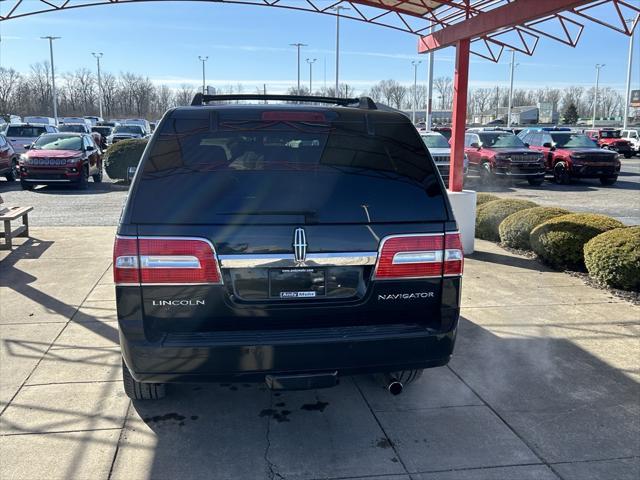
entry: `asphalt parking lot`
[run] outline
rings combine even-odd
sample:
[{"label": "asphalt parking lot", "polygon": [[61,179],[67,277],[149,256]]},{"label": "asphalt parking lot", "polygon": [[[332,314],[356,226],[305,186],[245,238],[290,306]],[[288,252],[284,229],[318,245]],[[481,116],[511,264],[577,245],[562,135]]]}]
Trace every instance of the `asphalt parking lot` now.
[{"label": "asphalt parking lot", "polygon": [[472,179],[464,187],[494,193],[500,196],[506,196],[530,200],[545,206],[558,206],[572,211],[583,212],[600,213],[614,217],[626,224],[640,224],[640,159],[635,157],[631,159],[621,159],[622,167],[620,175],[616,184],[612,186],[602,186],[598,180],[575,180],[569,185],[558,185],[548,180],[541,187],[530,187],[527,182],[501,182],[494,186],[488,188],[480,185]]},{"label": "asphalt parking lot", "polygon": [[[502,182],[491,188],[482,187],[473,179],[468,180],[465,187],[495,193],[499,195],[528,199],[544,205],[555,205],[575,211],[584,211],[600,213],[612,216],[628,224],[640,224],[640,159],[635,158],[628,160],[624,158],[622,172],[615,186],[602,187],[598,180],[588,180],[576,181],[570,185],[560,186],[548,181],[541,187],[531,187],[526,182]],[[22,191],[18,182],[0,181],[0,192],[6,203],[14,205],[30,205],[35,207],[30,219],[33,226],[101,226],[116,225],[128,191],[128,186],[112,183],[106,176],[103,184],[89,183],[89,190],[79,191],[70,187],[52,186],[42,186],[31,192]]]},{"label": "asphalt parking lot", "polygon": [[122,390],[118,336],[111,270],[112,227],[35,227],[31,238],[13,251],[0,254],[0,378],[0,476],[3,480],[68,479],[191,479],[544,480],[637,479],[640,472],[640,309],[563,273],[549,271],[533,260],[513,255],[488,242],[478,241],[476,254],[466,261],[461,321],[455,353],[450,366],[429,370],[419,381],[394,398],[369,377],[344,378],[337,388],[299,392],[272,392],[259,384],[182,385],[171,388],[167,398],[157,402],[129,401]]}]

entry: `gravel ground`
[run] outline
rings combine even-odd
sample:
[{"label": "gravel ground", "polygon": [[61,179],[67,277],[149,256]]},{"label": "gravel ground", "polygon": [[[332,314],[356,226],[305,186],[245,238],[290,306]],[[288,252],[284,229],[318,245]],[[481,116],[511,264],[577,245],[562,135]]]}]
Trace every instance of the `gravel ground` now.
[{"label": "gravel ground", "polygon": [[[42,186],[33,191],[22,191],[18,182],[7,182],[0,179],[0,194],[8,205],[33,206],[34,210],[30,215],[30,223],[35,226],[82,226],[113,225],[117,224],[122,206],[126,198],[128,186],[113,183],[105,177],[103,184],[95,184],[90,180],[88,191],[80,191],[65,186]],[[466,187],[480,191],[492,191],[498,195],[528,199],[544,205],[555,205],[575,211],[600,213],[612,216],[628,224],[640,224],[640,160],[636,159],[627,160],[623,159],[623,169],[618,181],[614,186],[604,187],[596,180],[575,181],[572,185],[560,186],[548,181],[542,187],[531,187],[525,182],[502,183],[492,188],[487,188],[480,185],[472,178],[467,180]]]}]

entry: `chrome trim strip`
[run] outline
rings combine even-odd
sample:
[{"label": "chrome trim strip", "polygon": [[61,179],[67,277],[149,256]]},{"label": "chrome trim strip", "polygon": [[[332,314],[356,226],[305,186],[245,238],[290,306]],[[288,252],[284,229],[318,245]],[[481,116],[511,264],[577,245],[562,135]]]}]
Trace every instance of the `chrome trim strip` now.
[{"label": "chrome trim strip", "polygon": [[160,255],[150,255],[148,256],[140,256],[140,262],[141,268],[160,269],[171,269],[175,268],[190,269],[199,269],[201,266],[200,262],[197,257],[186,255],[182,256]]},{"label": "chrome trim strip", "polygon": [[433,250],[429,251],[419,251],[397,252],[392,259],[392,265],[405,264],[413,264],[417,263],[421,264],[432,263],[441,263],[443,256],[441,250]]},{"label": "chrome trim strip", "polygon": [[223,255],[218,256],[221,268],[230,268],[285,267],[328,266],[352,266],[375,265],[377,258],[377,252],[343,252],[339,253],[307,253],[305,261],[297,262],[293,254],[245,254]]},{"label": "chrome trim strip", "polygon": [[40,182],[44,183],[53,182],[63,182],[68,183],[72,181],[73,180],[67,179],[39,179],[25,178],[24,181],[31,182]]}]

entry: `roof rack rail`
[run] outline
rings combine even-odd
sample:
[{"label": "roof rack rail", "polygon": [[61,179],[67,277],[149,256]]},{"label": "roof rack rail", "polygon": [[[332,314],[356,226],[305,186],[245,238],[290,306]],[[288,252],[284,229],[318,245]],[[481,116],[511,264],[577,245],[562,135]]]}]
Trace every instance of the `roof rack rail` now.
[{"label": "roof rack rail", "polygon": [[317,96],[291,95],[279,94],[232,94],[212,95],[196,93],[190,106],[201,106],[209,102],[221,101],[244,100],[253,100],[266,101],[270,100],[277,101],[302,102],[309,103],[324,103],[345,106],[354,106],[361,109],[373,110],[377,109],[376,103],[370,98],[365,96],[357,98],[344,98]]}]

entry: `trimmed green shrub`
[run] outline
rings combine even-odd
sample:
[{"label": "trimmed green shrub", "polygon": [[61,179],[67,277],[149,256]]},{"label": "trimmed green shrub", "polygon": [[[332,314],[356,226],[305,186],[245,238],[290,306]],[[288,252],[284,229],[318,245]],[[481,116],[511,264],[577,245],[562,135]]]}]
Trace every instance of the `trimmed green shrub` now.
[{"label": "trimmed green shrub", "polygon": [[589,275],[596,280],[611,287],[629,290],[640,291],[640,226],[612,229],[593,238],[584,245],[584,261]]},{"label": "trimmed green shrub", "polygon": [[478,206],[493,200],[498,200],[501,198],[497,196],[492,194],[482,192],[478,192],[476,198],[476,205]]},{"label": "trimmed green shrub", "polygon": [[105,171],[111,179],[127,179],[128,167],[137,167],[147,143],[147,139],[132,139],[119,141],[108,148],[104,162]]},{"label": "trimmed green shrub", "polygon": [[547,263],[555,267],[583,270],[584,266],[583,250],[585,243],[602,233],[615,228],[625,227],[622,223],[610,217],[604,215],[579,213],[564,215],[553,218],[541,224],[532,231],[530,237],[530,243],[534,252]]},{"label": "trimmed green shrub", "polygon": [[548,220],[555,217],[571,213],[564,209],[552,207],[536,207],[518,211],[510,215],[502,221],[499,227],[499,233],[501,242],[505,245],[514,248],[526,250],[530,250],[531,246],[529,241],[530,233],[534,228]]},{"label": "trimmed green shrub", "polygon": [[501,222],[510,215],[518,211],[539,206],[535,203],[530,201],[515,199],[501,199],[490,201],[481,205],[477,208],[476,219],[476,237],[487,240],[500,241],[499,231],[498,229]]}]

